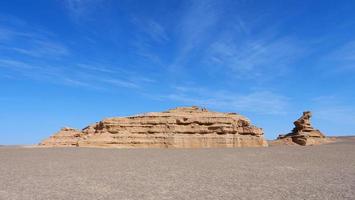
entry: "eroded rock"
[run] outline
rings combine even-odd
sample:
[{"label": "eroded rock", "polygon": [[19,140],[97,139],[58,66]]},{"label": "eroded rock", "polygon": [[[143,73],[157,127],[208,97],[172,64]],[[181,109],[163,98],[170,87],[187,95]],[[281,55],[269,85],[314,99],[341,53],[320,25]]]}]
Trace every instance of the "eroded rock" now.
[{"label": "eroded rock", "polygon": [[285,135],[280,135],[274,143],[277,144],[289,144],[287,145],[294,143],[300,145],[306,146],[307,145],[314,145],[318,144],[329,143],[331,140],[318,130],[312,127],[310,119],[312,117],[312,113],[309,111],[305,111],[301,117],[297,120],[294,123],[295,126],[291,133],[289,133]]},{"label": "eroded rock", "polygon": [[193,106],[194,107],[181,107],[163,112],[154,112],[126,117],[122,117],[108,118],[87,127],[80,131],[68,128],[63,129],[49,138],[40,143],[41,146],[68,146],[103,147],[115,147],[120,148],[143,147],[174,148],[196,148],[219,147],[264,147],[268,145],[264,138],[262,129],[251,125],[250,121],[245,117],[235,113],[228,113],[214,112],[201,108]]},{"label": "eroded rock", "polygon": [[64,127],[58,132],[51,136],[47,139],[43,141],[40,145],[49,146],[78,146],[78,143],[81,139],[83,135],[83,133],[79,130],[72,128],[68,127]]}]

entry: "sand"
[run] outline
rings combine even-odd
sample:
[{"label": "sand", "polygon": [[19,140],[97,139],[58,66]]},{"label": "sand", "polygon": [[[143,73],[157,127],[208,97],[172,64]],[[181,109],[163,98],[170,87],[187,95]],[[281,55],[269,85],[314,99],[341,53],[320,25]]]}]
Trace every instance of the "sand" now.
[{"label": "sand", "polygon": [[202,199],[330,199],[355,199],[355,138],[342,138],[339,142],[325,145],[304,147],[298,146],[277,146],[266,148],[210,149],[115,149],[81,148],[34,148],[0,147],[0,199],[8,200],[91,199]]}]

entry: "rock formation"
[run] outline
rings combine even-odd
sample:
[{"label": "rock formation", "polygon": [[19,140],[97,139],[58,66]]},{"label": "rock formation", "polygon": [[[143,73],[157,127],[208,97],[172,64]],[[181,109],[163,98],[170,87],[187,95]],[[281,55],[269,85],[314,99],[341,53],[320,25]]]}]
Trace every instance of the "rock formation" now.
[{"label": "rock formation", "polygon": [[56,133],[52,136],[41,143],[40,145],[60,146],[78,146],[78,143],[81,138],[83,134],[80,130],[75,129],[73,128],[65,127],[60,130],[60,131]]},{"label": "rock formation", "polygon": [[123,148],[146,147],[171,148],[196,148],[219,147],[264,147],[268,145],[264,138],[262,129],[253,126],[247,118],[235,113],[228,113],[212,112],[205,109],[194,106],[192,107],[181,107],[163,112],[156,112],[148,113],[127,117],[121,117],[109,118],[89,126],[80,131],[72,128],[64,128],[49,138],[40,143],[41,146],[68,146],[91,147],[112,147]]},{"label": "rock formation", "polygon": [[291,133],[289,133],[285,135],[281,135],[277,138],[276,145],[277,143],[290,144],[296,144],[305,146],[306,145],[310,145],[321,144],[326,143],[330,141],[327,137],[318,130],[313,128],[311,124],[310,119],[312,115],[310,111],[305,111],[301,117],[297,120],[294,123],[295,126]]}]

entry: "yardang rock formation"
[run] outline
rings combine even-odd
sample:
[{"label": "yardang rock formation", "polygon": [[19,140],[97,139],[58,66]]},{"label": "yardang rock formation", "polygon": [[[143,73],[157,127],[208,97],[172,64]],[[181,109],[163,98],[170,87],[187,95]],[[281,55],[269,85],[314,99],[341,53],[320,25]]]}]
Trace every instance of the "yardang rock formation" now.
[{"label": "yardang rock formation", "polygon": [[279,136],[275,142],[277,143],[277,142],[285,144],[296,144],[306,146],[306,145],[310,145],[321,144],[330,142],[330,139],[328,138],[322,133],[318,130],[312,127],[310,119],[312,115],[310,111],[305,111],[301,117],[297,120],[294,123],[295,127],[292,131],[292,132],[285,135],[279,135]]},{"label": "yardang rock formation", "polygon": [[151,147],[164,148],[197,148],[220,147],[264,147],[268,145],[264,138],[262,129],[251,125],[251,122],[246,117],[233,113],[212,112],[205,109],[194,106],[192,107],[180,107],[163,112],[153,112],[127,117],[121,117],[109,118],[89,126],[80,131],[72,128],[64,128],[49,138],[41,142],[39,145],[48,147],[65,146],[94,147],[141,148]]}]

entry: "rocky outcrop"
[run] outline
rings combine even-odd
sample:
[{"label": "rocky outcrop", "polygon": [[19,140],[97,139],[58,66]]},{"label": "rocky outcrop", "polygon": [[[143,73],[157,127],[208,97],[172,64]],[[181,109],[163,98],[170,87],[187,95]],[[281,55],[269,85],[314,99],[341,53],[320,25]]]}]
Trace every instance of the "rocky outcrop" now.
[{"label": "rocky outcrop", "polygon": [[51,146],[78,146],[78,143],[81,138],[83,135],[83,133],[79,130],[73,128],[65,127],[61,129],[60,130],[60,131],[51,136],[47,139],[43,141],[40,145]]},{"label": "rocky outcrop", "polygon": [[286,144],[290,145],[295,144],[306,146],[304,145],[313,145],[326,143],[330,142],[330,139],[328,138],[322,133],[318,130],[312,127],[310,119],[312,115],[310,111],[305,111],[301,117],[297,120],[294,123],[295,126],[291,133],[289,133],[285,135],[280,135],[274,143],[275,144]]},{"label": "rocky outcrop", "polygon": [[173,148],[196,148],[219,147],[264,147],[268,145],[264,138],[262,129],[253,126],[247,118],[235,113],[228,113],[212,112],[205,109],[193,106],[194,107],[181,107],[163,112],[155,112],[142,114],[134,116],[109,118],[89,126],[80,131],[75,129],[67,128],[62,129],[57,133],[40,143],[41,146],[70,146],[93,147],[114,147],[121,148],[144,147]]}]

